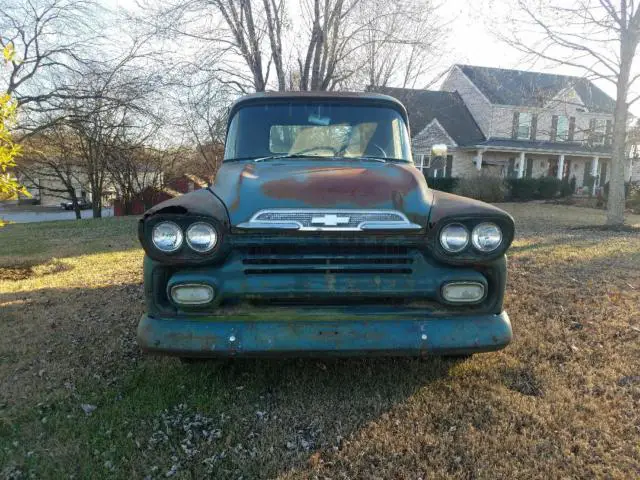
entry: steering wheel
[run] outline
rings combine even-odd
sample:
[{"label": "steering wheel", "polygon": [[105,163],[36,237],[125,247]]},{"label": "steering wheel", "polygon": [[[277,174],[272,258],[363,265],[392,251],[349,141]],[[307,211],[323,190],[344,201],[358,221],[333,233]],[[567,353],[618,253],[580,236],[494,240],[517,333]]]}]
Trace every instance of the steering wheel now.
[{"label": "steering wheel", "polygon": [[330,150],[335,156],[338,152],[338,151],[335,147],[331,146],[315,146],[304,149],[291,153],[292,157],[293,156],[300,154],[304,154],[312,151],[319,150]]},{"label": "steering wheel", "polygon": [[379,150],[382,154],[383,157],[388,158],[388,156],[386,152],[382,147],[377,144],[373,143],[372,146]]}]

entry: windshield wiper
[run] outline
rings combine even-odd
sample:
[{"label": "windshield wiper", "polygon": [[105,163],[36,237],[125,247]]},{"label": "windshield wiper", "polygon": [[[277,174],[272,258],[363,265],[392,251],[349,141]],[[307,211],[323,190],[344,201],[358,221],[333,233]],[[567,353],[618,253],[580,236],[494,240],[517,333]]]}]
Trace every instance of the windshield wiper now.
[{"label": "windshield wiper", "polygon": [[385,163],[390,160],[393,161],[405,161],[401,159],[381,157],[382,156],[356,156],[352,157],[319,155],[303,154],[297,154],[284,154],[261,157],[253,159],[254,162],[258,162],[281,159],[294,158],[303,158],[324,159],[328,160],[335,159],[357,161],[373,161],[383,163]]},{"label": "windshield wiper", "polygon": [[299,154],[286,154],[267,156],[254,159],[254,162],[259,162],[279,159],[296,158],[320,158],[327,159],[332,157],[323,156],[321,155]]},{"label": "windshield wiper", "polygon": [[385,157],[371,156],[363,156],[359,157],[355,157],[355,159],[360,160],[366,160],[375,161],[383,163],[385,163],[387,162],[387,158]]}]

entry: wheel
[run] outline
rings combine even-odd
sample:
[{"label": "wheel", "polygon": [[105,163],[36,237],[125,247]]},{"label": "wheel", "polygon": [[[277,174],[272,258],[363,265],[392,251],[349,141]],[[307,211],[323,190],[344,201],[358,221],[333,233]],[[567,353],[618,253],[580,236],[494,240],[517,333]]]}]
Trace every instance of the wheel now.
[{"label": "wheel", "polygon": [[205,365],[218,367],[226,363],[229,359],[218,358],[196,357],[179,357],[180,362],[185,366],[189,367],[201,365]]},{"label": "wheel", "polygon": [[468,359],[472,358],[473,354],[453,354],[451,355],[442,355],[442,358],[450,360],[459,362],[468,360]]},{"label": "wheel", "polygon": [[179,357],[180,362],[185,365],[197,365],[206,363],[207,362],[211,360],[206,358],[192,357]]}]

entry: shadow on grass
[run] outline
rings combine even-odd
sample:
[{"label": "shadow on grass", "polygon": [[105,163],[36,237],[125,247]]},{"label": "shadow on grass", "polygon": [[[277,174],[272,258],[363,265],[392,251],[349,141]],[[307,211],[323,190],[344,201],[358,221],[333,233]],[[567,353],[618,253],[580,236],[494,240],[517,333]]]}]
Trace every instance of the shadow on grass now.
[{"label": "shadow on grass", "polygon": [[[47,478],[74,474],[82,478],[136,478],[162,476],[175,465],[186,478],[270,478],[306,463],[316,450],[339,449],[348,436],[408,399],[425,386],[447,377],[454,362],[437,358],[244,359],[184,365],[178,359],[142,355],[133,342],[139,314],[143,311],[142,287],[138,283],[89,289],[41,289],[36,291],[0,294],[2,339],[0,371],[9,383],[0,382],[9,418],[0,435],[19,442],[14,454],[5,452],[4,460],[25,473]],[[79,407],[86,404],[98,407],[89,416]],[[21,446],[26,444],[36,453],[27,457]],[[204,438],[201,431],[215,432]],[[52,396],[52,384],[59,392]]]},{"label": "shadow on grass", "polygon": [[[177,464],[181,471],[191,471],[193,479],[210,475],[214,478],[272,478],[283,472],[306,463],[314,451],[340,449],[344,441],[362,427],[402,403],[426,385],[447,376],[453,362],[437,359],[378,358],[358,359],[260,359],[205,362],[194,366],[185,366],[173,359],[150,359],[143,362],[124,383],[104,413],[107,418],[129,419],[132,423],[143,420],[147,426],[139,441],[152,448],[150,464],[127,466],[141,476],[148,474],[150,465],[158,465],[164,474]],[[194,421],[217,433],[212,441],[192,428]],[[122,429],[120,439],[129,434]],[[188,454],[189,449],[198,450],[192,455]]]}]

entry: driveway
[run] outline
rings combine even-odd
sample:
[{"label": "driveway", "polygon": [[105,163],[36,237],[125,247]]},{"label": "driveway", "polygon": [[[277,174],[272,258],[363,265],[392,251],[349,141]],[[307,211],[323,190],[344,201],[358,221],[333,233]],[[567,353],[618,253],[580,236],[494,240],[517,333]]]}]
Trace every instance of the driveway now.
[{"label": "driveway", "polygon": [[[18,223],[27,223],[51,221],[64,220],[75,220],[75,213],[72,211],[65,211],[57,207],[25,206],[0,206],[0,216],[3,220]],[[113,216],[113,208],[102,208],[102,217]],[[92,218],[92,210],[81,210],[81,218]]]}]

